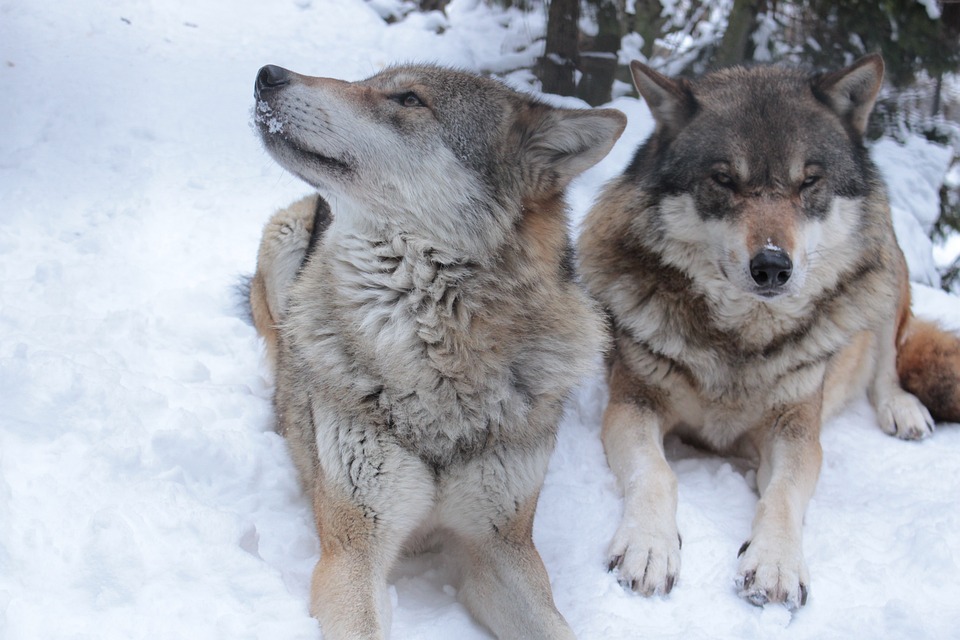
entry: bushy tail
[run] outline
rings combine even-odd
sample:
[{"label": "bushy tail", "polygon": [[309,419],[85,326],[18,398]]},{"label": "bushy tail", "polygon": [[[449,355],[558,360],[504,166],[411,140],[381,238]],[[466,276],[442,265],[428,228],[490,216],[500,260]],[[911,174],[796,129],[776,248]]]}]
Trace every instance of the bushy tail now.
[{"label": "bushy tail", "polygon": [[256,273],[250,281],[249,290],[250,311],[257,331],[264,338],[271,366],[275,367],[278,348],[277,327],[285,312],[289,290],[304,262],[331,221],[330,209],[325,200],[317,195],[311,195],[300,200],[274,214],[264,228],[258,254]]},{"label": "bushy tail", "polygon": [[911,317],[908,321],[900,340],[897,359],[897,369],[903,388],[912,393],[926,406],[935,420],[942,422],[960,422],[960,337],[944,330],[933,323]]}]

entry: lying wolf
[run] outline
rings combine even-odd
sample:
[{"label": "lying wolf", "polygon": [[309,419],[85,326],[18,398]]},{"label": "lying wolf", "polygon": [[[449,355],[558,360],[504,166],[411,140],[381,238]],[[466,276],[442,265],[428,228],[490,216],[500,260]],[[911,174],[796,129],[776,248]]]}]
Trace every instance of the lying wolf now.
[{"label": "lying wolf", "polygon": [[328,195],[329,202],[315,195],[276,214],[265,229],[250,297],[256,322],[276,371],[275,405],[280,428],[313,501],[322,550],[313,576],[312,607],[328,639],[384,638],[389,625],[388,574],[402,552],[442,539],[462,562],[461,600],[481,622],[501,638],[573,638],[572,632],[554,605],[548,578],[531,538],[533,516],[565,399],[606,341],[602,319],[575,281],[562,192],[571,179],[603,158],[626,126],[623,114],[612,110],[553,109],[487,78],[430,66],[393,67],[358,83],[299,75],[272,65],[260,70],[256,83],[256,121],[267,150],[281,165]]},{"label": "lying wolf", "polygon": [[778,67],[725,69],[694,81],[670,79],[637,62],[631,64],[635,83],[654,115],[656,128],[621,177],[608,185],[586,219],[580,245],[584,281],[609,314],[615,346],[609,361],[610,399],[603,418],[602,434],[608,461],[624,492],[626,513],[610,547],[610,566],[625,584],[645,594],[670,592],[679,573],[681,541],[676,523],[677,481],[664,457],[663,437],[671,431],[716,451],[755,459],[761,496],[749,540],[742,546],[736,582],[740,594],[753,603],[782,602],[794,609],[806,602],[810,577],[801,550],[801,523],[821,467],[820,426],[865,388],[884,431],[905,439],[920,439],[933,431],[933,418],[960,421],[960,340],[911,317],[906,265],[895,238],[884,188],[863,144],[863,134],[882,80],[883,60],[873,54],[838,72],[814,75]]}]

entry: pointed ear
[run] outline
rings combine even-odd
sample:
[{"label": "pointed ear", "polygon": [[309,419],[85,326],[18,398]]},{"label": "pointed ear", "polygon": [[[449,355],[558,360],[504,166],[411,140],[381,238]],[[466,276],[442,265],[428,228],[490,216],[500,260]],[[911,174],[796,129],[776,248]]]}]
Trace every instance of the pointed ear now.
[{"label": "pointed ear", "polygon": [[862,135],[866,130],[869,117],[882,84],[884,64],[880,54],[871,54],[861,58],[848,67],[816,77],[814,81],[814,92],[823,100],[844,120]]},{"label": "pointed ear", "polygon": [[585,110],[547,109],[542,116],[524,145],[523,158],[527,166],[526,174],[531,177],[535,191],[562,190],[572,179],[598,162],[607,155],[625,128],[627,120],[624,114],[614,109],[589,109]]},{"label": "pointed ear", "polygon": [[693,98],[685,81],[670,78],[635,60],[629,64],[636,88],[647,104],[659,127],[674,132],[683,126],[689,119],[695,107]]}]

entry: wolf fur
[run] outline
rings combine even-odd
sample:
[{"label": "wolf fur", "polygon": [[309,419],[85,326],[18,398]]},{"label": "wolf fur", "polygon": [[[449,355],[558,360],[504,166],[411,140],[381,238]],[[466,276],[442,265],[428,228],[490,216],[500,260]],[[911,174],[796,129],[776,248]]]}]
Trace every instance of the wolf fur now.
[{"label": "wolf fur", "polygon": [[311,606],[327,638],[384,638],[389,627],[388,574],[402,552],[442,539],[462,563],[461,599],[477,619],[501,638],[572,638],[573,634],[554,604],[547,574],[532,541],[532,520],[566,397],[591,366],[606,339],[602,317],[575,281],[562,192],[571,179],[604,157],[625,127],[625,116],[613,110],[553,109],[487,78],[430,66],[401,66],[356,83],[301,75],[267,66],[258,75],[256,121],[267,151],[283,166],[329,196],[311,196],[276,214],[264,229],[250,303],[276,373],[275,405],[279,425],[313,502],[322,550],[313,577]]},{"label": "wolf fur", "polygon": [[679,573],[681,542],[676,523],[677,481],[664,457],[663,437],[671,432],[722,453],[748,457],[757,463],[760,497],[750,537],[741,549],[736,581],[739,593],[753,603],[781,602],[794,609],[806,602],[810,576],[801,549],[801,524],[820,470],[820,423],[866,389],[883,431],[908,440],[930,435],[936,418],[960,420],[960,340],[911,316],[906,265],[896,241],[884,188],[862,140],[882,78],[883,62],[872,54],[837,72],[813,75],[782,67],[730,68],[693,81],[670,79],[637,62],[631,64],[635,82],[655,117],[656,128],[621,176],[606,187],[586,219],[579,246],[584,283],[607,311],[614,338],[608,373],[610,397],[603,419],[602,436],[608,460],[624,492],[625,513],[609,549],[610,568],[619,572],[621,582],[644,594],[670,593]]}]

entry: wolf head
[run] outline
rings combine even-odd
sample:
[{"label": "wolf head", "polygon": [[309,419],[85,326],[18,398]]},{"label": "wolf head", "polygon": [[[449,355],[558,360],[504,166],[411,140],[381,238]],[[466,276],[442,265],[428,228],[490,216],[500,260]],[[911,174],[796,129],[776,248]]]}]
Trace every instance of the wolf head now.
[{"label": "wolf head", "polygon": [[635,61],[631,66],[636,85],[652,111],[657,124],[654,133],[637,154],[627,173],[660,202],[657,230],[663,239],[702,254],[693,261],[680,257],[681,268],[696,264],[692,278],[719,278],[740,290],[768,300],[817,288],[821,275],[848,266],[838,263],[853,254],[843,246],[862,223],[863,199],[878,190],[876,172],[861,141],[883,77],[883,62],[878,55],[868,55],[841,71],[814,75],[781,67],[735,68],[718,71],[695,81],[670,79]]},{"label": "wolf head", "polygon": [[284,167],[334,198],[349,201],[366,223],[408,232],[428,230],[468,245],[482,236],[489,242],[491,226],[505,233],[530,202],[558,197],[571,179],[604,157],[625,127],[625,116],[614,110],[571,110],[551,108],[488,78],[434,66],[397,66],[358,82],[304,76],[273,66],[262,67],[255,83],[256,107],[255,120],[268,152]]}]

